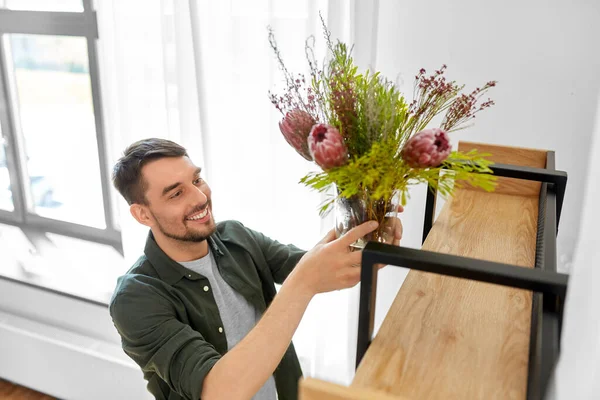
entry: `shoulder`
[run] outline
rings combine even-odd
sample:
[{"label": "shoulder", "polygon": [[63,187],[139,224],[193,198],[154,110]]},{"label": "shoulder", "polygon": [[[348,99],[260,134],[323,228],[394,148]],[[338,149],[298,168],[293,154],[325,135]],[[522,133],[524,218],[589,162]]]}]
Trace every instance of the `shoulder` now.
[{"label": "shoulder", "polygon": [[168,286],[159,277],[153,266],[145,256],[141,256],[127,272],[118,278],[116,287],[109,304],[109,309],[112,315],[115,309],[127,308],[128,306],[155,301],[160,301],[165,299]]},{"label": "shoulder", "polygon": [[217,235],[218,239],[227,244],[243,245],[248,243],[248,241],[255,241],[257,233],[240,222],[235,220],[228,220],[217,223]]},{"label": "shoulder", "polygon": [[244,226],[240,221],[234,220],[226,220],[217,223],[217,231],[219,235],[223,235],[241,233],[246,233],[250,230]]}]

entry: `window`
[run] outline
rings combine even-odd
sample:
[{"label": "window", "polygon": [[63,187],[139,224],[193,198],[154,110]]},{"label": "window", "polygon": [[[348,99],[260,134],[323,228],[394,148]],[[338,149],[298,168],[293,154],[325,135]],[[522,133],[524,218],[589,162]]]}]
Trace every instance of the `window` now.
[{"label": "window", "polygon": [[103,130],[96,45],[98,34],[96,15],[89,0],[0,0],[0,222],[39,232],[51,232],[111,245],[122,252],[121,237],[115,222],[114,209],[109,191],[110,179],[107,163],[106,142]]}]

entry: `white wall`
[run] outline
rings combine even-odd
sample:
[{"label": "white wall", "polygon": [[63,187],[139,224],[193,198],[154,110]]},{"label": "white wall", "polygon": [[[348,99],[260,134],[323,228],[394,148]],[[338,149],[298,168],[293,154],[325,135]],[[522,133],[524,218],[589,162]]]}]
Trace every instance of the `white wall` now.
[{"label": "white wall", "polygon": [[[453,144],[465,140],[556,151],[556,168],[568,172],[569,178],[558,239],[559,268],[564,271],[569,268],[579,231],[584,185],[588,166],[590,139],[592,134],[600,81],[600,54],[597,50],[600,36],[600,6],[595,1],[579,0],[567,2],[534,0],[525,2],[510,0],[499,2],[464,0],[445,1],[441,0],[409,1],[380,0],[376,68],[392,79],[402,73],[405,93],[411,93],[414,76],[421,66],[430,72],[445,63],[448,67],[447,76],[467,85],[466,89],[472,89],[489,80],[499,80],[498,87],[489,93],[497,105],[479,115],[473,127],[452,135]],[[404,218],[406,230],[404,245],[419,246],[424,205],[424,192],[420,187],[407,208]],[[378,302],[378,324],[391,303],[404,276],[404,271],[384,271],[386,284],[380,287]]]},{"label": "white wall", "polygon": [[600,272],[598,268],[600,256],[600,236],[597,231],[600,220],[600,211],[597,206],[598,199],[600,195],[600,107],[599,105],[596,120],[596,127],[590,153],[589,173],[584,194],[584,204],[582,212],[582,221],[578,244],[576,248],[565,308],[565,317],[563,329],[561,354],[556,372],[555,383],[549,398],[562,400],[573,399],[588,399],[600,397],[600,290]]}]

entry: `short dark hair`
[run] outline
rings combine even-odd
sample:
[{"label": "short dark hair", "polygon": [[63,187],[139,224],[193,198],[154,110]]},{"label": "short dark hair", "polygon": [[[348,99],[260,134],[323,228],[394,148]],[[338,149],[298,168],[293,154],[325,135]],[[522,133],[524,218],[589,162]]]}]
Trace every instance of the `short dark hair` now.
[{"label": "short dark hair", "polygon": [[167,157],[179,157],[188,156],[187,150],[178,144],[170,140],[155,138],[148,138],[136,142],[132,144],[124,151],[124,155],[118,160],[113,169],[112,177],[113,185],[129,204],[140,204],[147,205],[147,200],[145,195],[147,186],[142,177],[142,169],[145,164],[151,161]]}]

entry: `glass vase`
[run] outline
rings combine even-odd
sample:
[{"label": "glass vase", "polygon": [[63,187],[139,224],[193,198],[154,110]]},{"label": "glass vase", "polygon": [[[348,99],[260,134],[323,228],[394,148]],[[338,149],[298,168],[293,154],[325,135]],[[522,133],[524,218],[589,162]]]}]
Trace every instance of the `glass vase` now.
[{"label": "glass vase", "polygon": [[338,197],[334,203],[335,223],[336,236],[339,238],[353,228],[373,219],[379,223],[378,228],[374,231],[359,239],[350,246],[356,249],[363,249],[368,241],[375,241],[388,244],[393,244],[395,226],[398,222],[397,217],[400,200],[400,196],[397,191],[388,199],[372,199],[367,191],[363,191],[349,198]]}]

